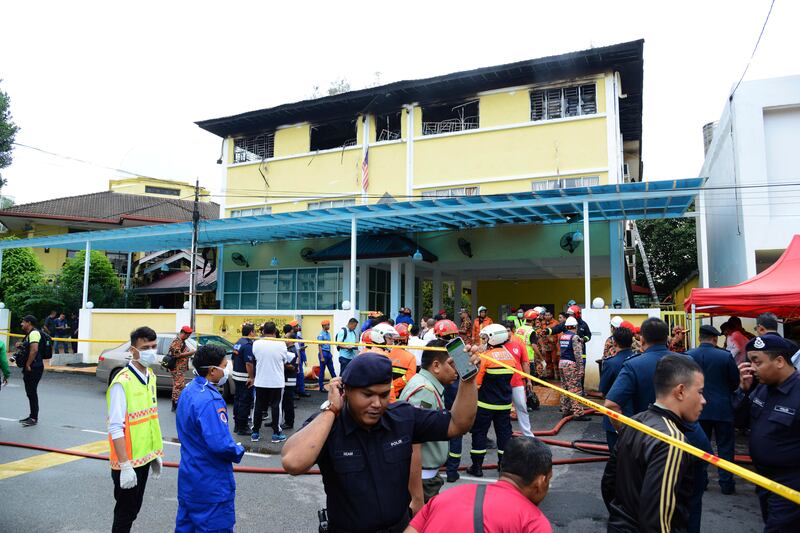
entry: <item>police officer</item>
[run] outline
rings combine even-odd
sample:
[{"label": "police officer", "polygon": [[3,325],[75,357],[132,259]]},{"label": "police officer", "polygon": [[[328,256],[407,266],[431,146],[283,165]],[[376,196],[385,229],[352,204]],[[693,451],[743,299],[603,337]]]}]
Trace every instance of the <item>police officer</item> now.
[{"label": "police officer", "polygon": [[[719,458],[720,457],[733,463],[734,457],[735,434],[734,429],[734,412],[730,394],[739,386],[739,372],[732,354],[726,350],[717,347],[717,340],[721,333],[711,325],[702,325],[699,329],[700,346],[685,353],[694,359],[703,370],[705,381],[703,394],[707,402],[700,416],[699,423],[709,440],[715,435]],[[729,495],[735,493],[735,483],[732,473],[719,469],[719,483],[723,494]]]},{"label": "police officer", "polygon": [[[366,352],[357,356],[341,376],[330,381],[328,400],[320,406],[320,413],[310,418],[303,427],[286,442],[282,451],[282,467],[292,475],[304,474],[316,462],[319,466],[327,498],[329,532],[401,532],[409,522],[409,505],[411,498],[408,487],[413,444],[444,440],[466,433],[473,423],[477,400],[477,390],[474,378],[462,382],[451,412],[436,410],[418,409],[405,402],[389,403],[392,375],[391,361],[383,355]],[[472,347],[471,360],[475,365],[479,358]]]},{"label": "police officer", "polygon": [[248,421],[253,401],[252,389],[255,375],[254,360],[252,348],[255,337],[255,325],[247,323],[242,326],[242,336],[233,347],[232,354],[232,360],[233,370],[230,377],[235,383],[234,412],[234,432],[238,435],[251,435]]},{"label": "police officer", "polygon": [[[633,355],[631,348],[633,337],[633,333],[630,329],[619,326],[615,328],[612,338],[612,342],[614,343],[613,354],[605,359],[601,367],[599,389],[604,395],[608,394],[621,370],[625,361]],[[609,417],[603,417],[603,426],[606,432],[606,438],[610,453],[614,452],[615,447],[618,436],[616,429],[612,426]],[[632,413],[629,405],[623,405],[623,414],[629,417]]]},{"label": "police officer", "polygon": [[[750,411],[750,455],[758,473],[796,490],[800,490],[800,376],[791,363],[792,347],[779,335],[765,335],[749,340],[745,349],[750,362],[744,362],[739,365],[740,375],[740,388],[736,392],[737,408]],[[757,486],[762,516],[765,523],[765,532],[800,532],[800,507],[778,495]],[[761,383],[754,388],[754,375]]]},{"label": "police officer", "polygon": [[235,521],[235,484],[232,462],[239,463],[244,455],[244,448],[234,442],[228,429],[227,405],[216,388],[224,385],[230,374],[231,368],[221,347],[213,345],[206,345],[199,348],[193,358],[196,377],[183,391],[176,414],[176,428],[181,444],[181,456],[178,473],[178,508],[175,533],[206,531],[233,532]]},{"label": "police officer", "polygon": [[[477,381],[480,387],[478,392],[477,411],[472,429],[472,448],[470,452],[472,464],[465,472],[478,478],[483,476],[482,466],[487,450],[487,437],[490,426],[494,425],[497,442],[498,463],[502,461],[502,455],[506,444],[513,434],[510,414],[513,402],[511,382],[514,372],[488,359],[482,359]],[[489,348],[485,355],[519,369],[519,364],[512,354],[502,346],[509,338],[509,331],[500,324],[490,324],[482,329],[480,335]]]}]

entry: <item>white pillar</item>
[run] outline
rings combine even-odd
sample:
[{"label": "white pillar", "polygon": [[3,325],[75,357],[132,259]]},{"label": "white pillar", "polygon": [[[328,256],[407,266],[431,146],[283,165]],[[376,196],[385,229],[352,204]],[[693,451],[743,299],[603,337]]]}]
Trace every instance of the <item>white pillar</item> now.
[{"label": "white pillar", "polygon": [[[697,220],[700,275],[700,287],[709,289],[710,285],[709,275],[707,231],[706,202],[705,192],[702,189],[699,193],[697,201]],[[682,304],[682,302],[676,302],[676,304]]]},{"label": "white pillar", "polygon": [[[0,279],[2,275],[2,269],[3,253],[3,249],[0,249]],[[8,346],[7,342],[6,345]]]},{"label": "white pillar", "polygon": [[[94,309],[83,308],[79,310],[79,324],[78,339],[92,339],[92,316]],[[88,363],[92,362],[92,356],[90,352],[93,343],[78,340],[78,351],[82,356],[82,363]]]},{"label": "white pillar", "polygon": [[401,298],[400,279],[401,267],[399,258],[390,258],[390,303],[388,312],[388,316],[393,317],[399,312]]},{"label": "white pillar", "polygon": [[453,318],[456,322],[460,324],[459,310],[461,306],[462,285],[462,281],[460,276],[456,276],[454,283],[454,301]]},{"label": "white pillar", "polygon": [[[406,193],[410,200],[413,193],[414,169],[414,104],[406,106],[407,114],[407,136],[406,143],[407,147],[406,160]],[[410,304],[406,302],[406,306],[410,306]]]},{"label": "white pillar", "polygon": [[82,304],[82,308],[86,308],[86,305],[88,301],[89,282],[90,262],[91,249],[91,245],[90,241],[86,241],[85,252],[84,276],[83,281]]},{"label": "white pillar", "polygon": [[128,252],[127,259],[127,263],[126,280],[125,285],[126,291],[130,289],[131,274],[132,264],[132,252]]},{"label": "white pillar", "polygon": [[[350,287],[351,283],[350,276],[350,261],[345,259],[342,263],[342,284],[340,298],[341,301],[349,301],[350,295]],[[356,306],[354,302],[351,302],[351,309],[355,308]]]},{"label": "white pillar", "polygon": [[358,296],[359,303],[357,309],[360,311],[369,311],[369,269],[368,265],[362,262],[358,275],[359,281],[360,292]]},{"label": "white pillar", "polygon": [[404,306],[412,309],[412,314],[414,317],[418,310],[416,309],[415,294],[415,266],[414,262],[409,260],[405,265],[405,269]]},{"label": "white pillar", "polygon": [[478,299],[478,283],[477,278],[473,278],[470,280],[471,292],[471,316],[473,319],[477,317]]},{"label": "white pillar", "polygon": [[432,278],[432,314],[436,314],[442,306],[442,273],[438,268],[434,268]]},{"label": "white pillar", "polygon": [[[357,304],[356,300],[357,278],[356,280],[357,266],[357,221],[354,216],[351,221],[351,232],[350,267],[349,293],[351,305],[352,316],[358,318],[357,309],[364,309],[367,307]],[[361,290],[362,296],[366,294],[367,288],[362,279]],[[362,265],[362,271],[365,269]]]},{"label": "white pillar", "polygon": [[583,208],[584,258],[584,278],[585,308],[591,308],[591,268],[590,264],[591,260],[590,243],[590,235],[589,212],[588,201],[583,201]]}]

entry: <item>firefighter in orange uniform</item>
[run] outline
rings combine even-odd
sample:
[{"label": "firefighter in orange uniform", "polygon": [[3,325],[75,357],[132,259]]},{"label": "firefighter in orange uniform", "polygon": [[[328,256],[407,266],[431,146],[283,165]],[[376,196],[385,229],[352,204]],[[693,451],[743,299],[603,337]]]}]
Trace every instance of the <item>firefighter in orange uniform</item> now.
[{"label": "firefighter in orange uniform", "polygon": [[394,344],[388,355],[392,362],[393,381],[390,396],[390,401],[394,401],[399,398],[402,391],[408,382],[416,373],[416,359],[414,355],[402,347],[407,346],[409,335],[408,325],[405,323],[400,323],[393,327],[398,336],[393,340]]}]

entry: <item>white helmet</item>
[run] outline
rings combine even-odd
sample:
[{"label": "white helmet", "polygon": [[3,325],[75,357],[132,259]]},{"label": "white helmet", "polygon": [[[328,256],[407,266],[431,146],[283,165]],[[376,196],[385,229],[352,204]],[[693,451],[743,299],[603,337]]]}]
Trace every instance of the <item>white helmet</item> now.
[{"label": "white helmet", "polygon": [[481,329],[480,336],[487,339],[487,343],[492,346],[499,346],[509,340],[509,332],[505,327],[499,324],[491,324]]},{"label": "white helmet", "polygon": [[565,327],[577,327],[578,323],[576,319],[572,316],[570,316],[566,319],[565,323]]},{"label": "white helmet", "polygon": [[484,306],[479,306],[477,310],[478,314],[479,313],[482,311],[487,311],[487,308]]},{"label": "white helmet", "polygon": [[622,317],[617,315],[612,318],[610,322],[610,325],[615,328],[619,328],[623,321]]},{"label": "white helmet", "polygon": [[534,311],[535,310],[541,315],[542,315],[547,312],[547,309],[545,307],[541,306],[536,306],[538,307],[534,307]]},{"label": "white helmet", "polygon": [[395,328],[386,323],[380,323],[370,329],[370,338],[373,343],[378,344],[386,344],[386,339],[389,338],[399,337],[399,334]]}]

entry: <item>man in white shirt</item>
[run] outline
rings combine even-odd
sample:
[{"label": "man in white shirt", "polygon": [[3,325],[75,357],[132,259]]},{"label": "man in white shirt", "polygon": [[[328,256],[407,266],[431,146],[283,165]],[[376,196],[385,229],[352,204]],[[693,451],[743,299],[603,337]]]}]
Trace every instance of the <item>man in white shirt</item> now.
[{"label": "man in white shirt", "polygon": [[251,441],[256,442],[260,440],[260,430],[262,423],[263,413],[268,407],[271,411],[271,426],[273,430],[272,443],[280,443],[286,440],[286,435],[282,432],[279,424],[281,417],[281,404],[285,381],[284,370],[286,365],[294,358],[294,354],[289,352],[285,342],[277,339],[277,328],[275,322],[265,322],[261,328],[262,336],[274,338],[256,340],[253,345],[253,354],[256,365],[254,384],[256,395]]},{"label": "man in white shirt", "polygon": [[422,355],[423,349],[410,349],[417,346],[423,347],[426,346],[428,341],[424,340],[419,337],[420,330],[419,326],[412,325],[410,329],[410,334],[408,342],[408,348],[407,350],[415,356],[418,368],[421,368]]},{"label": "man in white shirt", "polygon": [[435,327],[436,321],[432,318],[427,320],[427,325],[428,327],[423,336],[422,339],[426,343],[432,340],[436,339]]}]

